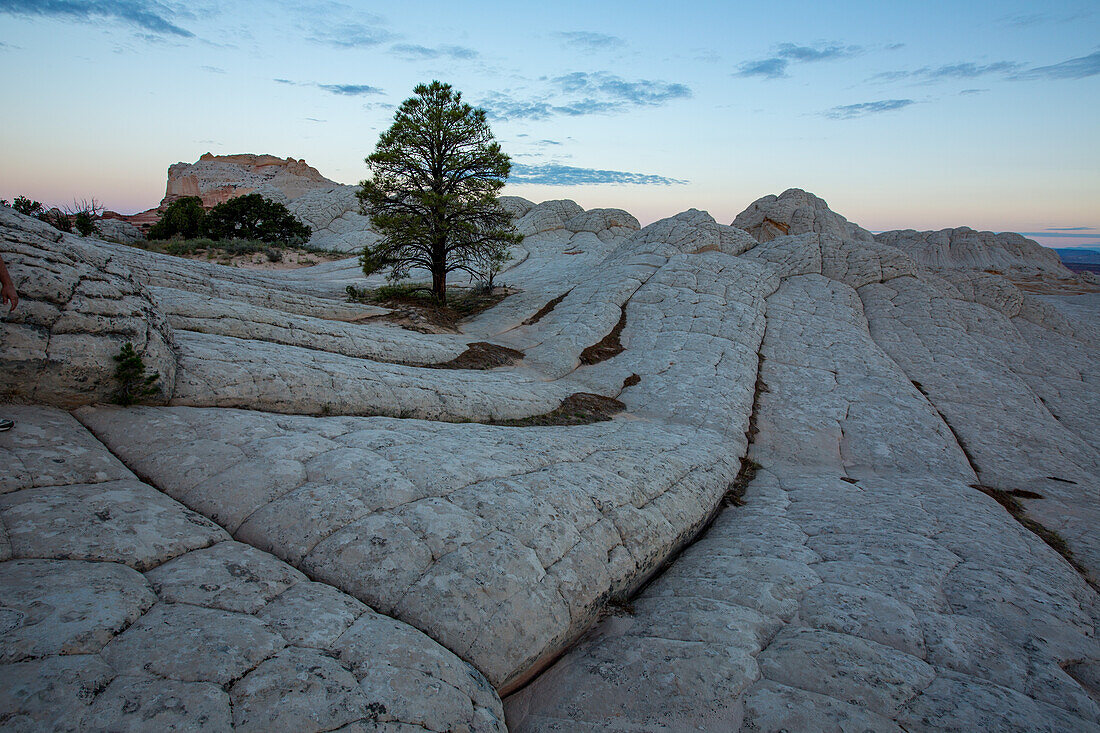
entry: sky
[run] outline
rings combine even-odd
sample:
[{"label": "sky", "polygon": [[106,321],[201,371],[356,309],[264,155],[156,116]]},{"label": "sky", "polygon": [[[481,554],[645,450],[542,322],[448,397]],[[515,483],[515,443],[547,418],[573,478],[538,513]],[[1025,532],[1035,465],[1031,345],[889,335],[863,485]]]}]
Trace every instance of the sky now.
[{"label": "sky", "polygon": [[487,110],[493,131],[515,164],[505,192],[538,201],[570,197],[585,207],[625,208],[645,224],[694,206],[727,223],[756,198],[797,186],[819,195],[837,212],[869,229],[969,227],[1026,233],[1047,246],[1100,246],[1100,5],[1095,0],[907,2],[649,2],[367,2],[107,0],[0,0],[0,97],[5,100],[0,136],[0,199],[22,194],[55,206],[90,197],[126,214],[154,207],[164,194],[167,166],[203,155],[252,152],[303,158],[333,180],[354,184],[368,174],[363,160],[416,84],[436,79],[451,83],[468,102]]}]

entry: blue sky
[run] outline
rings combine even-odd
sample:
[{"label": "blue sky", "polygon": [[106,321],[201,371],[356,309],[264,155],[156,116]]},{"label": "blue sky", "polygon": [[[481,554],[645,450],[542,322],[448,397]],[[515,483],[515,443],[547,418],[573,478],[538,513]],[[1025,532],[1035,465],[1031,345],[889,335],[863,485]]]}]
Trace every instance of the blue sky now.
[{"label": "blue sky", "polygon": [[0,89],[7,113],[0,134],[0,199],[22,193],[55,204],[93,195],[118,211],[139,211],[160,201],[168,164],[206,153],[268,153],[305,159],[332,179],[354,184],[367,173],[362,162],[398,105],[420,81],[441,78],[490,112],[493,129],[516,164],[507,192],[538,200],[570,197],[583,205],[624,207],[645,223],[696,206],[726,223],[757,197],[796,186],[815,192],[841,213],[871,229],[959,226],[1031,232],[1049,246],[1100,245],[1100,5],[1085,2],[682,2],[443,2],[391,3],[246,1],[233,3],[136,0],[0,0]]}]

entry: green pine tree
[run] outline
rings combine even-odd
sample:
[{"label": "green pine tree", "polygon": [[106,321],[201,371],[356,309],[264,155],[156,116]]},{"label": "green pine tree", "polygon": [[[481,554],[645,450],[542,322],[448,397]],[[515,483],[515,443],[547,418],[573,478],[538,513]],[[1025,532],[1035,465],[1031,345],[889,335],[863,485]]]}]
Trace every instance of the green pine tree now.
[{"label": "green pine tree", "polygon": [[112,400],[117,404],[127,406],[155,396],[160,393],[160,387],[157,383],[160,377],[159,373],[146,374],[146,369],[142,358],[136,351],[131,342],[126,342],[121,348],[119,353],[112,358],[116,361],[115,378],[119,385]]}]

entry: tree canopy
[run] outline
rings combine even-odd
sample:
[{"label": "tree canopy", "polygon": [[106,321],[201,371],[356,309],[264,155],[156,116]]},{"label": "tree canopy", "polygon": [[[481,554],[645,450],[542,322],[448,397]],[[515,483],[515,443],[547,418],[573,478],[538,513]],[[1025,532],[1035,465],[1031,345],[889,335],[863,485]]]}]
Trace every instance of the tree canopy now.
[{"label": "tree canopy", "polygon": [[270,243],[304,241],[308,240],[312,229],[302,223],[282,204],[268,199],[256,193],[236,197],[215,206],[207,213],[203,222],[203,232],[212,239],[252,239]]},{"label": "tree canopy", "polygon": [[149,235],[151,239],[167,239],[176,235],[188,238],[204,235],[214,240],[229,239],[246,239],[263,241],[268,243],[306,241],[311,236],[311,229],[298,220],[283,204],[265,198],[261,195],[255,193],[237,197],[213,207],[209,212],[204,211],[200,197],[184,197],[174,201],[166,208],[159,221],[150,228]]},{"label": "tree canopy", "polygon": [[488,282],[506,259],[508,246],[523,240],[514,230],[511,216],[499,203],[498,194],[510,172],[511,162],[494,139],[484,111],[464,103],[450,85],[436,81],[414,88],[415,96],[403,101],[394,116],[394,124],[381,135],[374,152],[365,160],[372,177],[361,182],[358,194],[363,212],[382,239],[364,249],[361,259],[364,272],[369,275],[390,267],[393,280],[406,278],[412,268],[422,268],[432,272],[432,292],[441,303],[446,303],[447,274],[460,270]]},{"label": "tree canopy", "polygon": [[186,238],[196,237],[200,233],[205,214],[201,199],[197,196],[181,197],[170,203],[166,208],[160,219],[151,227],[148,233],[151,239],[167,239],[178,234]]}]

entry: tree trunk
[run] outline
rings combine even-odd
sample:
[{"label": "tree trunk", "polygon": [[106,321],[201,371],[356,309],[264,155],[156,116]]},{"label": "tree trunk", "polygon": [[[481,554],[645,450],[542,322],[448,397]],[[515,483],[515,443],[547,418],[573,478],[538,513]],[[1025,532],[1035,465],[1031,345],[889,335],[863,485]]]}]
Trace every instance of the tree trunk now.
[{"label": "tree trunk", "polygon": [[441,263],[436,263],[433,267],[433,287],[432,285],[433,294],[440,305],[446,305],[446,273],[445,268]]}]

